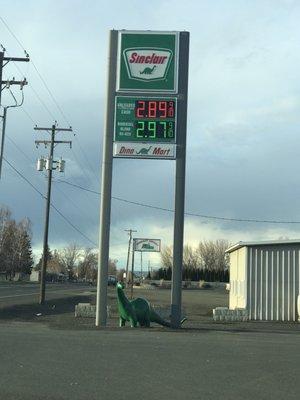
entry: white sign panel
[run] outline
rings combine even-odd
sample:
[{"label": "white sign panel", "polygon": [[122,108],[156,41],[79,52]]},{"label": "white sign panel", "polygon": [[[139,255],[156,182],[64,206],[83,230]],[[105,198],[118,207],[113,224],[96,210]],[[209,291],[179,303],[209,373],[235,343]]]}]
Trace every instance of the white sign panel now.
[{"label": "white sign panel", "polygon": [[125,59],[128,75],[133,79],[145,81],[156,80],[164,80],[166,76],[173,55],[172,51],[167,49],[153,48],[134,48],[130,49],[125,49],[123,53]]},{"label": "white sign panel", "polygon": [[161,244],[161,240],[159,239],[148,239],[138,238],[134,238],[133,241],[133,250],[135,251],[148,252],[160,252]]},{"label": "white sign panel", "polygon": [[176,144],[154,143],[144,143],[122,142],[114,142],[114,151],[113,153],[114,157],[133,158],[139,158],[162,159],[176,159]]}]

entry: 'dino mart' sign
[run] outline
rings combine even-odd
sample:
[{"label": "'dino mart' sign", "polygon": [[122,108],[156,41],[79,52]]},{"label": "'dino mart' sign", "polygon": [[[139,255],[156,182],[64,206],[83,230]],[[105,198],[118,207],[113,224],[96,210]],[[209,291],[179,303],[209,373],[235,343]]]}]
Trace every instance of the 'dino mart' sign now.
[{"label": "'dino mart' sign", "polygon": [[119,36],[118,70],[117,89],[119,91],[165,92],[177,93],[177,82],[178,36],[177,32],[156,32],[120,31]]}]

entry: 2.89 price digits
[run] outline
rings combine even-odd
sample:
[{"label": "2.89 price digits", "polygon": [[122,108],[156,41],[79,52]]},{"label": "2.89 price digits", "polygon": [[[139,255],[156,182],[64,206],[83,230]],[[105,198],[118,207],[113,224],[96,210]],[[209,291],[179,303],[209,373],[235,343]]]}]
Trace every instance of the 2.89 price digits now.
[{"label": "2.89 price digits", "polygon": [[148,100],[137,100],[135,104],[135,114],[136,118],[174,118],[175,114],[175,105],[174,101]]}]

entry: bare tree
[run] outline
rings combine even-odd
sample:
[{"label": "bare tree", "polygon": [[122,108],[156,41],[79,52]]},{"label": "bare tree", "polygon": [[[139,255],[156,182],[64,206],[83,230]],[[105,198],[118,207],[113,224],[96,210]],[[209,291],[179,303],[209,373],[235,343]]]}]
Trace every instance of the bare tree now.
[{"label": "bare tree", "polygon": [[198,267],[199,263],[199,257],[198,252],[194,250],[191,246],[187,245],[185,245],[183,251],[183,267],[190,270],[191,269],[195,269]]},{"label": "bare tree", "polygon": [[87,281],[91,280],[92,281],[96,280],[97,274],[97,253],[96,253],[90,248],[85,248],[84,251],[83,256],[78,265],[78,277]]},{"label": "bare tree", "polygon": [[172,268],[173,262],[173,251],[171,246],[167,246],[163,247],[160,254],[161,258],[162,265],[164,269]]},{"label": "bare tree", "polygon": [[60,262],[68,274],[68,279],[72,279],[74,275],[74,270],[77,262],[78,262],[81,252],[80,248],[77,244],[73,243],[59,251],[59,254]]},{"label": "bare tree", "polygon": [[67,272],[65,268],[65,266],[61,261],[61,260],[59,252],[55,249],[54,249],[53,253],[52,253],[47,262],[47,272],[49,273],[58,275],[59,274],[67,274]]},{"label": "bare tree", "polygon": [[222,271],[229,269],[229,256],[224,252],[230,247],[231,243],[228,240],[220,239],[215,242],[216,266],[216,269]]},{"label": "bare tree", "polygon": [[225,250],[231,245],[227,240],[223,240],[209,241],[204,241],[200,242],[197,250],[198,254],[201,264],[201,268],[206,269],[210,271],[223,271],[228,268],[228,262],[227,258],[225,254]]},{"label": "bare tree", "polygon": [[117,275],[117,264],[118,260],[114,259],[109,259],[108,264],[108,273],[111,275]]}]

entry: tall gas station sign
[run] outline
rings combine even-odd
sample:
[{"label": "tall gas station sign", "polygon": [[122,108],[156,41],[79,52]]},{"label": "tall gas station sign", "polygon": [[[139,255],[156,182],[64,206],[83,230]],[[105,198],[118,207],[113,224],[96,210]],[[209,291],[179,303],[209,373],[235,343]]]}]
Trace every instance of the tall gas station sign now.
[{"label": "tall gas station sign", "polygon": [[179,327],[181,316],[181,277],[183,242],[186,144],[187,94],[189,45],[189,32],[128,31],[110,31],[110,40],[108,74],[108,86],[103,144],[99,248],[96,324],[106,326],[107,287],[111,198],[112,168],[113,158],[167,159],[176,161],[175,198],[174,239],[171,310],[171,323],[173,327]]}]

